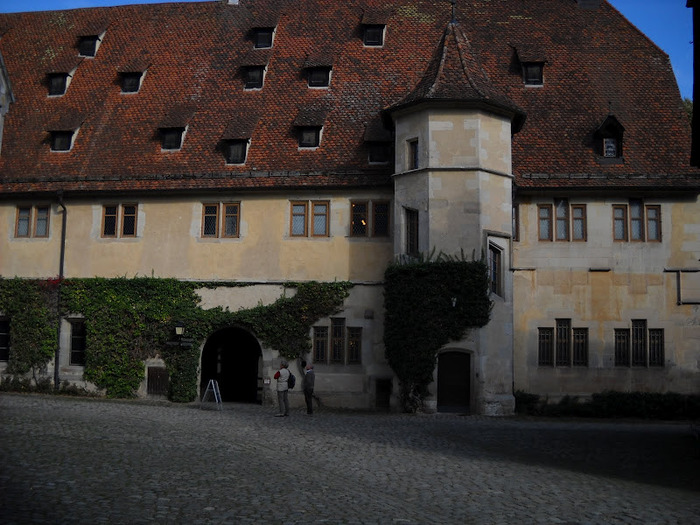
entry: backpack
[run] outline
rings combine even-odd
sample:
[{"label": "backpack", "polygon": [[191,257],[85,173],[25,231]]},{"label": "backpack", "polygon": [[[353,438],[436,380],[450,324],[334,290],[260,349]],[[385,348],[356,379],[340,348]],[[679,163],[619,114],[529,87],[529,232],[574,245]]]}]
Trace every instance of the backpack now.
[{"label": "backpack", "polygon": [[293,389],[295,386],[296,382],[296,378],[290,371],[289,374],[288,383],[288,387],[289,389]]}]

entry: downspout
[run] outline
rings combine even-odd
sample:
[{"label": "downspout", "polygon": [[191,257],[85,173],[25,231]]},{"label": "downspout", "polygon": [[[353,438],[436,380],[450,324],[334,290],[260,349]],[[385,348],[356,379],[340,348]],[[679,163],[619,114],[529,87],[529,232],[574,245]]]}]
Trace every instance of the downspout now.
[{"label": "downspout", "polygon": [[60,379],[59,375],[60,365],[61,324],[60,309],[61,284],[64,277],[64,267],[65,251],[66,235],[67,209],[63,201],[63,193],[60,189],[57,193],[58,204],[62,209],[62,225],[60,247],[59,272],[58,277],[58,283],[56,293],[57,331],[57,343],[55,355],[54,372],[54,387],[57,391],[60,386]]}]

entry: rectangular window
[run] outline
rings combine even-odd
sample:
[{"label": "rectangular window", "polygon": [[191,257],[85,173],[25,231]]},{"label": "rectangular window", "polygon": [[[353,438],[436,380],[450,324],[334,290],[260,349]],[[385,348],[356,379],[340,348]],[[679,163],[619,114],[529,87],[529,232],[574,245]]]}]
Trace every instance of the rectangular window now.
[{"label": "rectangular window", "polygon": [[16,237],[30,237],[30,233],[31,217],[32,208],[28,206],[26,207],[17,207],[17,216],[15,234]]},{"label": "rectangular window", "polygon": [[419,155],[418,140],[414,139],[407,142],[407,161],[408,169],[412,170],[414,169],[418,169],[419,165]]},{"label": "rectangular window", "polygon": [[627,210],[627,205],[613,205],[613,221],[614,241],[628,241]]},{"label": "rectangular window", "polygon": [[311,235],[316,237],[329,235],[329,202],[312,202],[311,204],[312,208],[312,230]]},{"label": "rectangular window", "polygon": [[361,353],[362,331],[362,327],[347,327],[348,340],[347,343],[348,347],[347,356],[347,360],[348,364],[355,364],[361,362]]},{"label": "rectangular window", "polygon": [[39,206],[35,208],[34,235],[36,237],[48,237],[49,233],[49,206]]},{"label": "rectangular window", "polygon": [[649,329],[649,367],[660,367],[664,365],[665,358],[664,343],[664,329]]},{"label": "rectangular window", "polygon": [[259,49],[266,48],[271,48],[272,46],[274,28],[257,28],[254,32],[254,47]]},{"label": "rectangular window", "polygon": [[94,57],[96,53],[98,39],[98,35],[91,35],[89,36],[84,36],[80,37],[78,46],[79,50],[79,55],[87,57]]},{"label": "rectangular window", "polygon": [[419,255],[419,214],[417,210],[405,208],[406,228],[406,252],[408,255],[415,256]]},{"label": "rectangular window", "polygon": [[138,206],[135,204],[123,204],[121,205],[105,205],[103,208],[102,237],[135,237],[137,233],[137,222]]},{"label": "rectangular window", "polygon": [[611,137],[603,138],[603,149],[604,157],[609,158],[616,158],[619,156],[618,151],[618,142],[617,138]]},{"label": "rectangular window", "polygon": [[345,319],[341,318],[331,318],[331,340],[330,361],[333,363],[344,363],[345,338]]},{"label": "rectangular window", "polygon": [[577,366],[588,367],[588,328],[574,328],[572,333],[573,337],[573,366]]},{"label": "rectangular window", "polygon": [[308,126],[304,127],[299,127],[299,147],[305,148],[318,147],[320,144],[320,136],[321,128],[316,126]]},{"label": "rectangular window", "polygon": [[218,203],[216,204],[203,204],[202,237],[218,237],[219,209]]},{"label": "rectangular window", "polygon": [[7,319],[0,318],[0,361],[9,361],[10,339],[10,321]]},{"label": "rectangular window", "polygon": [[241,139],[239,140],[229,140],[224,143],[224,153],[226,164],[244,164],[246,160],[248,141],[247,139]]},{"label": "rectangular window", "polygon": [[245,89],[259,89],[263,87],[264,70],[265,70],[264,66],[250,66],[245,68]]},{"label": "rectangular window", "polygon": [[584,204],[571,205],[572,221],[572,239],[575,241],[587,241],[587,228],[586,205]]},{"label": "rectangular window", "polygon": [[48,75],[48,96],[56,96],[65,95],[68,83],[68,73],[52,73]]},{"label": "rectangular window", "polygon": [[538,205],[538,237],[540,241],[552,241],[552,205]]},{"label": "rectangular window", "polygon": [[328,336],[328,327],[313,327],[313,338],[314,358],[314,362],[321,363],[325,363],[327,360]]},{"label": "rectangular window", "polygon": [[291,217],[290,236],[307,236],[307,210],[308,202],[291,202]]},{"label": "rectangular window", "polygon": [[571,319],[556,319],[556,366],[571,366]]},{"label": "rectangular window", "polygon": [[520,241],[520,231],[519,208],[519,204],[513,204],[512,211],[512,229],[513,241]]},{"label": "rectangular window", "polygon": [[538,366],[554,366],[554,347],[553,343],[554,339],[554,328],[538,328]]},{"label": "rectangular window", "polygon": [[142,72],[124,72],[120,74],[121,80],[121,93],[135,93],[139,91],[141,83]]},{"label": "rectangular window", "polygon": [[502,257],[502,253],[500,249],[493,245],[489,245],[489,265],[490,287],[490,292],[502,297],[503,295]]},{"label": "rectangular window", "polygon": [[104,206],[103,211],[103,224],[102,237],[116,237],[117,231],[117,226],[118,206]]},{"label": "rectangular window", "polygon": [[[240,207],[240,203],[204,203],[202,209],[202,237],[208,237],[212,238],[223,237],[233,238],[239,236]],[[223,220],[223,225],[220,224],[220,216]]]},{"label": "rectangular window", "polygon": [[642,202],[639,200],[630,200],[629,206],[630,226],[630,241],[644,241],[644,208]]},{"label": "rectangular window", "polygon": [[656,205],[646,206],[646,226],[647,240],[650,241],[661,242],[661,217],[660,206]]},{"label": "rectangular window", "polygon": [[368,231],[368,202],[351,202],[351,236],[366,236]]},{"label": "rectangular window", "polygon": [[558,199],[554,202],[556,218],[556,241],[569,241],[569,207],[568,200],[564,199]]},{"label": "rectangular window", "polygon": [[330,83],[330,79],[331,67],[317,67],[308,69],[308,87],[328,87]]},{"label": "rectangular window", "polygon": [[378,237],[385,237],[389,236],[389,226],[390,222],[389,217],[389,202],[381,202],[373,201],[372,206],[373,232],[373,236]]},{"label": "rectangular window", "polygon": [[51,145],[50,147],[51,151],[70,151],[72,146],[74,131],[70,130],[64,131],[60,130],[50,131],[51,139]]},{"label": "rectangular window", "polygon": [[543,85],[543,63],[533,62],[528,63],[523,63],[523,71],[524,83],[531,86],[534,85]]},{"label": "rectangular window", "polygon": [[630,366],[630,331],[627,329],[615,329],[614,333],[615,341],[615,366]]},{"label": "rectangular window", "polygon": [[71,365],[84,366],[85,362],[86,336],[86,326],[84,320],[74,320],[70,322],[71,326],[71,344],[70,363]]},{"label": "rectangular window", "polygon": [[374,47],[383,45],[384,25],[376,24],[366,25],[365,24],[363,34],[363,41],[365,46],[370,46]]},{"label": "rectangular window", "polygon": [[122,237],[134,237],[136,233],[137,206],[129,204],[130,205],[122,205],[122,226],[121,231]]},{"label": "rectangular window", "polygon": [[185,127],[175,127],[171,128],[160,128],[162,150],[176,150],[181,149],[183,136],[185,131]]},{"label": "rectangular window", "polygon": [[647,324],[646,320],[632,320],[632,366],[647,366],[647,339],[646,335],[647,329]]},{"label": "rectangular window", "polygon": [[239,236],[240,212],[240,203],[226,203],[222,204],[224,211],[224,220],[223,237],[234,238]]}]

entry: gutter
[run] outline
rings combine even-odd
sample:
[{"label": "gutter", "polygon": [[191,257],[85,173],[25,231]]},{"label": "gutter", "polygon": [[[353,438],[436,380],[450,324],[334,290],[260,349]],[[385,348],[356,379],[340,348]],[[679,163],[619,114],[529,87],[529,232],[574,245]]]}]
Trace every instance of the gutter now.
[{"label": "gutter", "polygon": [[62,226],[60,246],[60,252],[58,282],[56,302],[57,322],[57,343],[55,355],[54,370],[54,387],[57,391],[60,386],[60,376],[59,378],[60,362],[61,324],[60,309],[61,286],[64,276],[65,245],[66,239],[67,209],[63,201],[63,193],[60,189],[57,193],[58,204],[62,209]]}]

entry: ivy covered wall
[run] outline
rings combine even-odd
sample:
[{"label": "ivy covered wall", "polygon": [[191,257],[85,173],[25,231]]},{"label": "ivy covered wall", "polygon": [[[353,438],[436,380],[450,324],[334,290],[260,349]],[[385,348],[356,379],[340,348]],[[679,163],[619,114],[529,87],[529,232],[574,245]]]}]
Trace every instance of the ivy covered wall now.
[{"label": "ivy covered wall", "polygon": [[435,260],[404,263],[398,262],[390,266],[385,273],[385,313],[384,341],[387,360],[398,377],[401,403],[406,411],[414,411],[420,407],[428,393],[428,385],[432,382],[438,350],[450,341],[461,339],[470,328],[482,327],[488,323],[490,314],[489,283],[486,264],[479,261],[456,260],[440,256]]},{"label": "ivy covered wall", "polygon": [[[218,308],[202,310],[196,290],[203,287],[246,286],[238,283],[196,283],[154,278],[114,279],[96,278],[92,279],[48,280],[0,279],[0,313],[10,320],[10,352],[7,374],[25,374],[30,371],[45,372],[57,346],[57,317],[81,316],[86,320],[86,358],[84,378],[101,388],[108,397],[133,397],[144,377],[144,359],[158,355],[164,359],[170,375],[170,400],[188,403],[197,397],[197,372],[200,346],[211,333],[229,326],[238,326],[249,330],[266,346],[278,350],[285,358],[294,359],[311,349],[310,328],[319,319],[340,311],[352,285],[346,282],[322,283],[288,283],[286,287],[296,289],[296,295],[282,297],[273,304],[234,312]],[[166,345],[173,337],[173,327],[177,321],[184,321],[193,344],[189,347]]]}]

